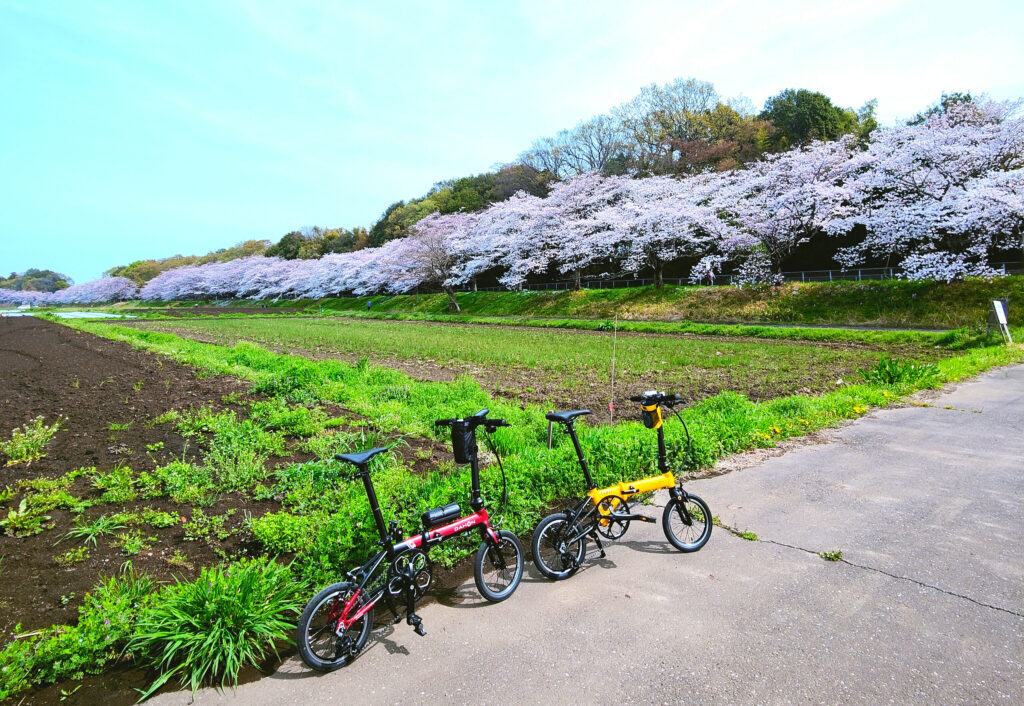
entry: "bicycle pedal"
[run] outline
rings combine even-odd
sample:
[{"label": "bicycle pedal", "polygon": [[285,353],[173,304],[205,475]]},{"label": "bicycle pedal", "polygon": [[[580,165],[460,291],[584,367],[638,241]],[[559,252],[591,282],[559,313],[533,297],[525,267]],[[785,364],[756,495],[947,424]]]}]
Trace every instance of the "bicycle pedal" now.
[{"label": "bicycle pedal", "polygon": [[421,636],[425,636],[426,632],[423,626],[422,619],[418,616],[414,614],[411,614],[408,619],[409,624],[413,626],[415,633]]}]

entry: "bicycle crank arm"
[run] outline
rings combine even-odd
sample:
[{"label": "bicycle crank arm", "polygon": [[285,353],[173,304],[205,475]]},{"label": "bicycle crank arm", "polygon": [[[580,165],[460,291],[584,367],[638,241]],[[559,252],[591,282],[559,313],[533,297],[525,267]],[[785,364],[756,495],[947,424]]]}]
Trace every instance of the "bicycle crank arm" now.
[{"label": "bicycle crank arm", "polygon": [[640,514],[627,514],[625,515],[621,514],[611,513],[607,515],[602,515],[600,519],[614,521],[640,521],[644,522],[655,523],[656,519]]}]

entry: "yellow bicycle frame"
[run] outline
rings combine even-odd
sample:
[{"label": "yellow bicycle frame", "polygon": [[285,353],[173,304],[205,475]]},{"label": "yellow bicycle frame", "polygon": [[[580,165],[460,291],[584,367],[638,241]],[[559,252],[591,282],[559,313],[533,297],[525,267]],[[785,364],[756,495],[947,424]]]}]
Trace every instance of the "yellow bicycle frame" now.
[{"label": "yellow bicycle frame", "polygon": [[[620,482],[615,485],[604,488],[592,488],[588,493],[592,503],[597,507],[604,499],[609,499],[608,507],[603,508],[599,507],[599,513],[605,516],[616,508],[628,496],[642,493],[653,492],[657,490],[673,488],[676,484],[675,476],[670,470],[664,473],[628,483]],[[645,426],[656,430],[662,427],[663,421],[659,405],[642,406]]]}]

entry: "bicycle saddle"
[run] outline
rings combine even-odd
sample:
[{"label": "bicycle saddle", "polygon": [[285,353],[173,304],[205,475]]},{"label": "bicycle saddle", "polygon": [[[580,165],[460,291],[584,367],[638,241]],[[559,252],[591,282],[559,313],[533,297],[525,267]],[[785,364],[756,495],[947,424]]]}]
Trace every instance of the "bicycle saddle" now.
[{"label": "bicycle saddle", "polygon": [[390,450],[386,447],[377,447],[362,452],[347,454],[339,454],[335,456],[336,460],[347,462],[359,467],[365,466],[372,458],[378,454]]},{"label": "bicycle saddle", "polygon": [[586,409],[580,409],[578,410],[574,410],[562,412],[553,412],[546,414],[546,419],[550,421],[566,424],[571,422],[578,417],[591,414],[590,410]]}]

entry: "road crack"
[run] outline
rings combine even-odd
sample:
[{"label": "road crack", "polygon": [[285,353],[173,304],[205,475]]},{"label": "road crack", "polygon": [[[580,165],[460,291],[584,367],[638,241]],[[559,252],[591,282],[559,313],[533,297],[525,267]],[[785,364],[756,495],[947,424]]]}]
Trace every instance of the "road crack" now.
[{"label": "road crack", "polygon": [[826,558],[822,555],[830,553],[810,549],[774,540],[762,538],[749,531],[741,531],[720,522],[715,523],[735,536],[748,541],[761,542],[795,550],[816,556],[828,561],[845,564],[855,568],[880,574],[896,580],[909,582],[921,587],[939,592],[955,598],[961,599],[981,607],[1005,613],[1020,618],[1024,618],[1024,614],[1007,608],[983,602],[969,596],[921,581],[914,578],[897,574],[878,568],[854,562],[842,557],[840,552],[839,558]]}]

